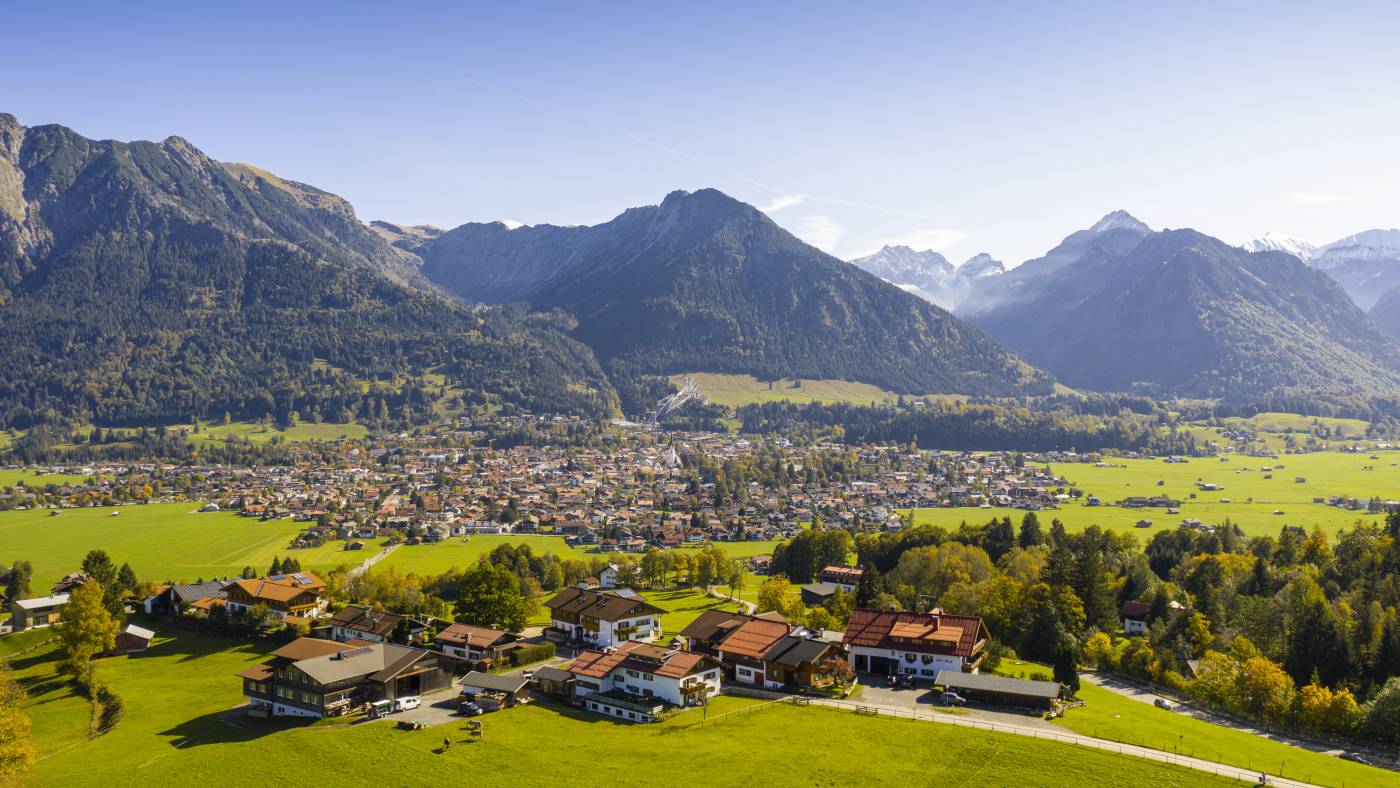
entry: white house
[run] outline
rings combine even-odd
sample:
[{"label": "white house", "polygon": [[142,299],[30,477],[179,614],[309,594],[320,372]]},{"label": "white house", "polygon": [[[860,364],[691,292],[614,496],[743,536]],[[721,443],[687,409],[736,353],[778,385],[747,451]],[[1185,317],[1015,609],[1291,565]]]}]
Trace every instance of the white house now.
[{"label": "white house", "polygon": [[612,647],[629,640],[649,642],[663,634],[660,619],[663,610],[646,602],[644,598],[630,589],[597,590],[573,587],[562,590],[544,604],[550,611],[551,623],[549,629],[566,640],[575,641],[602,648]]},{"label": "white house", "polygon": [[612,589],[618,587],[619,575],[619,567],[615,564],[610,564],[599,573],[599,587],[603,589]]},{"label": "white house", "polygon": [[1134,601],[1127,601],[1120,606],[1120,616],[1122,620],[1124,634],[1128,636],[1141,635],[1147,633],[1147,618],[1150,606],[1146,603]]},{"label": "white house", "polygon": [[978,672],[989,635],[980,617],[947,615],[938,610],[927,613],[857,609],[852,614],[842,639],[848,648],[850,662],[853,670],[883,675],[903,674],[931,680],[941,671]]},{"label": "white house", "polygon": [[721,691],[722,665],[710,657],[672,647],[629,641],[615,649],[582,651],[565,669],[574,676],[574,693],[590,711],[641,722],[654,721],[657,702],[679,707],[700,705]]}]

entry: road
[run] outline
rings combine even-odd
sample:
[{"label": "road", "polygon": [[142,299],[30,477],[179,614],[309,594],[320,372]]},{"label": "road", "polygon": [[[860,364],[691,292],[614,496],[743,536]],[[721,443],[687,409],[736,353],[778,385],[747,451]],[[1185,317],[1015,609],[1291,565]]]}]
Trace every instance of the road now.
[{"label": "road", "polygon": [[401,543],[396,542],[390,544],[377,553],[373,556],[367,559],[348,573],[352,578],[360,575],[367,571],[375,564],[387,556],[399,547]]},{"label": "road", "polygon": [[[1167,764],[1257,785],[1261,772],[1184,756],[1168,752],[1085,736],[1054,727],[1039,727],[1036,720],[1010,721],[990,721],[971,714],[963,715],[934,711],[922,712],[911,709],[905,702],[894,704],[875,695],[868,701],[863,694],[858,702],[812,698],[807,700],[810,704],[854,711],[862,707],[885,714],[939,724],[954,725],[1071,744]],[[1321,788],[1310,783],[1269,775],[1267,784],[1281,788]],[[786,697],[781,693],[753,691],[745,689],[741,694],[775,698]]]},{"label": "road", "polygon": [[742,612],[749,615],[755,615],[757,607],[755,603],[729,596],[720,591],[714,586],[709,586],[706,590],[708,596],[729,601],[736,602],[740,607]]}]

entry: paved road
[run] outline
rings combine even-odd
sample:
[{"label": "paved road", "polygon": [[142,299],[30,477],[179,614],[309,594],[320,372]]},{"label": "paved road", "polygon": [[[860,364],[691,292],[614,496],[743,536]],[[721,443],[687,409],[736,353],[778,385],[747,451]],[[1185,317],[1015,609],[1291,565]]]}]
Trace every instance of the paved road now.
[{"label": "paved road", "polygon": [[1254,727],[1249,724],[1215,714],[1208,710],[1183,702],[1179,698],[1157,694],[1150,689],[1113,678],[1090,673],[1081,673],[1081,679],[1127,698],[1152,705],[1159,699],[1167,700],[1172,706],[1172,711],[1204,722],[1236,730],[1309,751],[1338,757],[1350,749],[1370,751],[1376,762],[1386,763],[1385,757],[1362,744],[1347,748],[1329,742],[1308,740]]},{"label": "paved road", "polygon": [[358,566],[352,569],[348,574],[352,578],[360,575],[367,571],[375,564],[387,556],[399,547],[401,543],[396,542],[390,544],[374,555],[364,561]]},{"label": "paved road", "polygon": [[[864,707],[886,714],[939,724],[960,726],[1054,741],[1092,748],[1112,753],[1131,756],[1232,779],[1257,783],[1261,772],[1133,745],[1123,744],[1073,733],[1059,728],[1042,728],[1029,718],[1015,722],[992,722],[973,716],[911,710],[906,703],[890,704],[880,699],[877,692],[868,701],[865,694],[871,688],[866,688],[856,702],[811,698],[809,704],[851,710]],[[1322,788],[1309,783],[1269,775],[1267,784],[1281,788]],[[743,693],[769,697],[783,697],[781,693],[754,692],[747,690]]]},{"label": "paved road", "polygon": [[719,599],[735,602],[739,604],[742,612],[749,615],[755,615],[757,607],[755,603],[744,600],[737,597],[732,597],[720,591],[714,585],[707,588],[707,595]]}]

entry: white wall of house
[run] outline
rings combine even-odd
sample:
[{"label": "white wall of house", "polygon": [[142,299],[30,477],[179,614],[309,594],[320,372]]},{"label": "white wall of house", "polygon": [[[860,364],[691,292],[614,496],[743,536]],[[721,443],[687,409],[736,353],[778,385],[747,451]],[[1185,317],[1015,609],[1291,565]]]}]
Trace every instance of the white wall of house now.
[{"label": "white wall of house", "polygon": [[1126,635],[1138,635],[1147,633],[1147,626],[1145,620],[1123,618],[1123,628]]},{"label": "white wall of house", "polygon": [[[647,615],[626,619],[621,619],[615,622],[599,621],[599,631],[595,633],[583,627],[581,639],[585,642],[604,648],[613,647],[628,639],[644,642],[651,642],[662,634],[659,616]],[[551,627],[572,634],[578,631],[575,624],[551,618]],[[636,629],[630,636],[623,638],[617,637],[616,630],[636,625]]]},{"label": "white wall of house", "polygon": [[939,670],[962,671],[965,661],[962,657],[950,655],[924,654],[916,652],[906,652],[895,649],[891,649],[860,646],[852,646],[849,651],[849,661],[853,669],[857,666],[857,656],[888,659],[897,664],[897,672],[930,679],[935,678]]},{"label": "white wall of house", "polygon": [[713,697],[721,691],[721,672],[718,667],[702,673],[678,679],[630,669],[617,668],[602,679],[584,678],[588,681],[597,681],[600,685],[598,691],[576,685],[576,694],[580,696],[617,689],[639,696],[655,697],[673,705],[680,706],[684,704],[684,696],[680,690],[683,683],[699,679],[707,685],[706,695]]},{"label": "white wall of house", "polygon": [[337,625],[332,627],[332,639],[341,642],[347,642],[354,639],[359,639],[379,643],[384,643],[388,641],[379,635],[374,633],[362,632],[353,629],[342,627]]}]

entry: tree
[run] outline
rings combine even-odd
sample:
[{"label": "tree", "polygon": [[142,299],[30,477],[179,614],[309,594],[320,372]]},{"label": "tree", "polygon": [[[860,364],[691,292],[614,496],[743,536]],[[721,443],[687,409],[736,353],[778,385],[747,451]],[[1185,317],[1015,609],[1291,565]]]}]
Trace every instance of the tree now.
[{"label": "tree", "polygon": [[36,760],[36,752],[31,739],[31,723],[23,708],[25,693],[12,676],[8,666],[0,661],[0,783],[8,783],[23,774]]},{"label": "tree", "polygon": [[769,577],[760,587],[758,594],[758,612],[777,611],[786,614],[790,606],[792,591],[792,584],[785,576],[777,575]]},{"label": "tree", "polygon": [[1001,557],[1010,551],[1015,544],[1015,534],[1009,517],[1005,517],[999,520],[994,520],[989,524],[984,542],[985,549],[990,559],[994,562],[998,561]]},{"label": "tree", "polygon": [[847,660],[837,657],[830,657],[819,662],[814,669],[814,674],[819,678],[828,678],[843,686],[848,686],[856,679],[854,671]]},{"label": "tree", "polygon": [[1114,650],[1112,642],[1108,635],[1102,632],[1096,632],[1086,640],[1083,648],[1086,664],[1099,668],[1114,668]]},{"label": "tree", "polygon": [[245,566],[241,574],[241,579],[255,579],[257,576],[256,571],[250,566]]},{"label": "tree", "polygon": [[1061,645],[1057,652],[1053,667],[1053,680],[1067,687],[1073,692],[1077,692],[1080,686],[1079,674],[1074,651],[1072,646],[1066,643]]},{"label": "tree", "polygon": [[275,555],[271,563],[268,573],[271,576],[282,574],[283,569],[281,559]]},{"label": "tree", "polygon": [[457,622],[516,631],[524,627],[527,619],[527,609],[521,593],[519,580],[506,567],[497,567],[483,560],[464,573],[459,581],[456,614]]},{"label": "tree", "polygon": [[883,590],[883,579],[872,562],[866,561],[862,567],[862,573],[857,585],[855,602],[857,607],[868,608],[873,606],[875,600]]},{"label": "tree", "polygon": [[105,550],[96,549],[89,551],[83,560],[81,566],[82,572],[102,585],[107,586],[113,585],[117,575],[117,568],[108,554]]},{"label": "tree", "polygon": [[127,563],[123,563],[118,572],[116,583],[122,593],[128,597],[136,595],[139,590],[139,581],[133,568]]},{"label": "tree", "polygon": [[70,593],[69,600],[63,608],[63,618],[59,626],[59,636],[63,646],[67,666],[79,677],[86,676],[86,671],[91,658],[112,648],[120,628],[119,623],[104,604],[104,590],[98,582],[90,581],[79,586]]},{"label": "tree", "polygon": [[1034,511],[1027,511],[1023,517],[1020,527],[1018,540],[1020,548],[1025,549],[1044,544],[1045,538],[1037,517]]},{"label": "tree", "polygon": [[6,577],[5,598],[9,601],[28,598],[31,594],[32,565],[27,561],[15,561],[11,566]]},{"label": "tree", "polygon": [[1353,734],[1362,722],[1362,711],[1349,690],[1344,688],[1335,692],[1317,683],[1311,683],[1300,690],[1298,701],[1298,724],[1305,728],[1345,736]]},{"label": "tree", "polygon": [[[1382,688],[1364,707],[1364,720],[1362,729],[1365,734],[1383,742],[1400,745],[1400,675],[1389,679]],[[1396,522],[1396,518],[1392,517],[1391,523]]]}]

